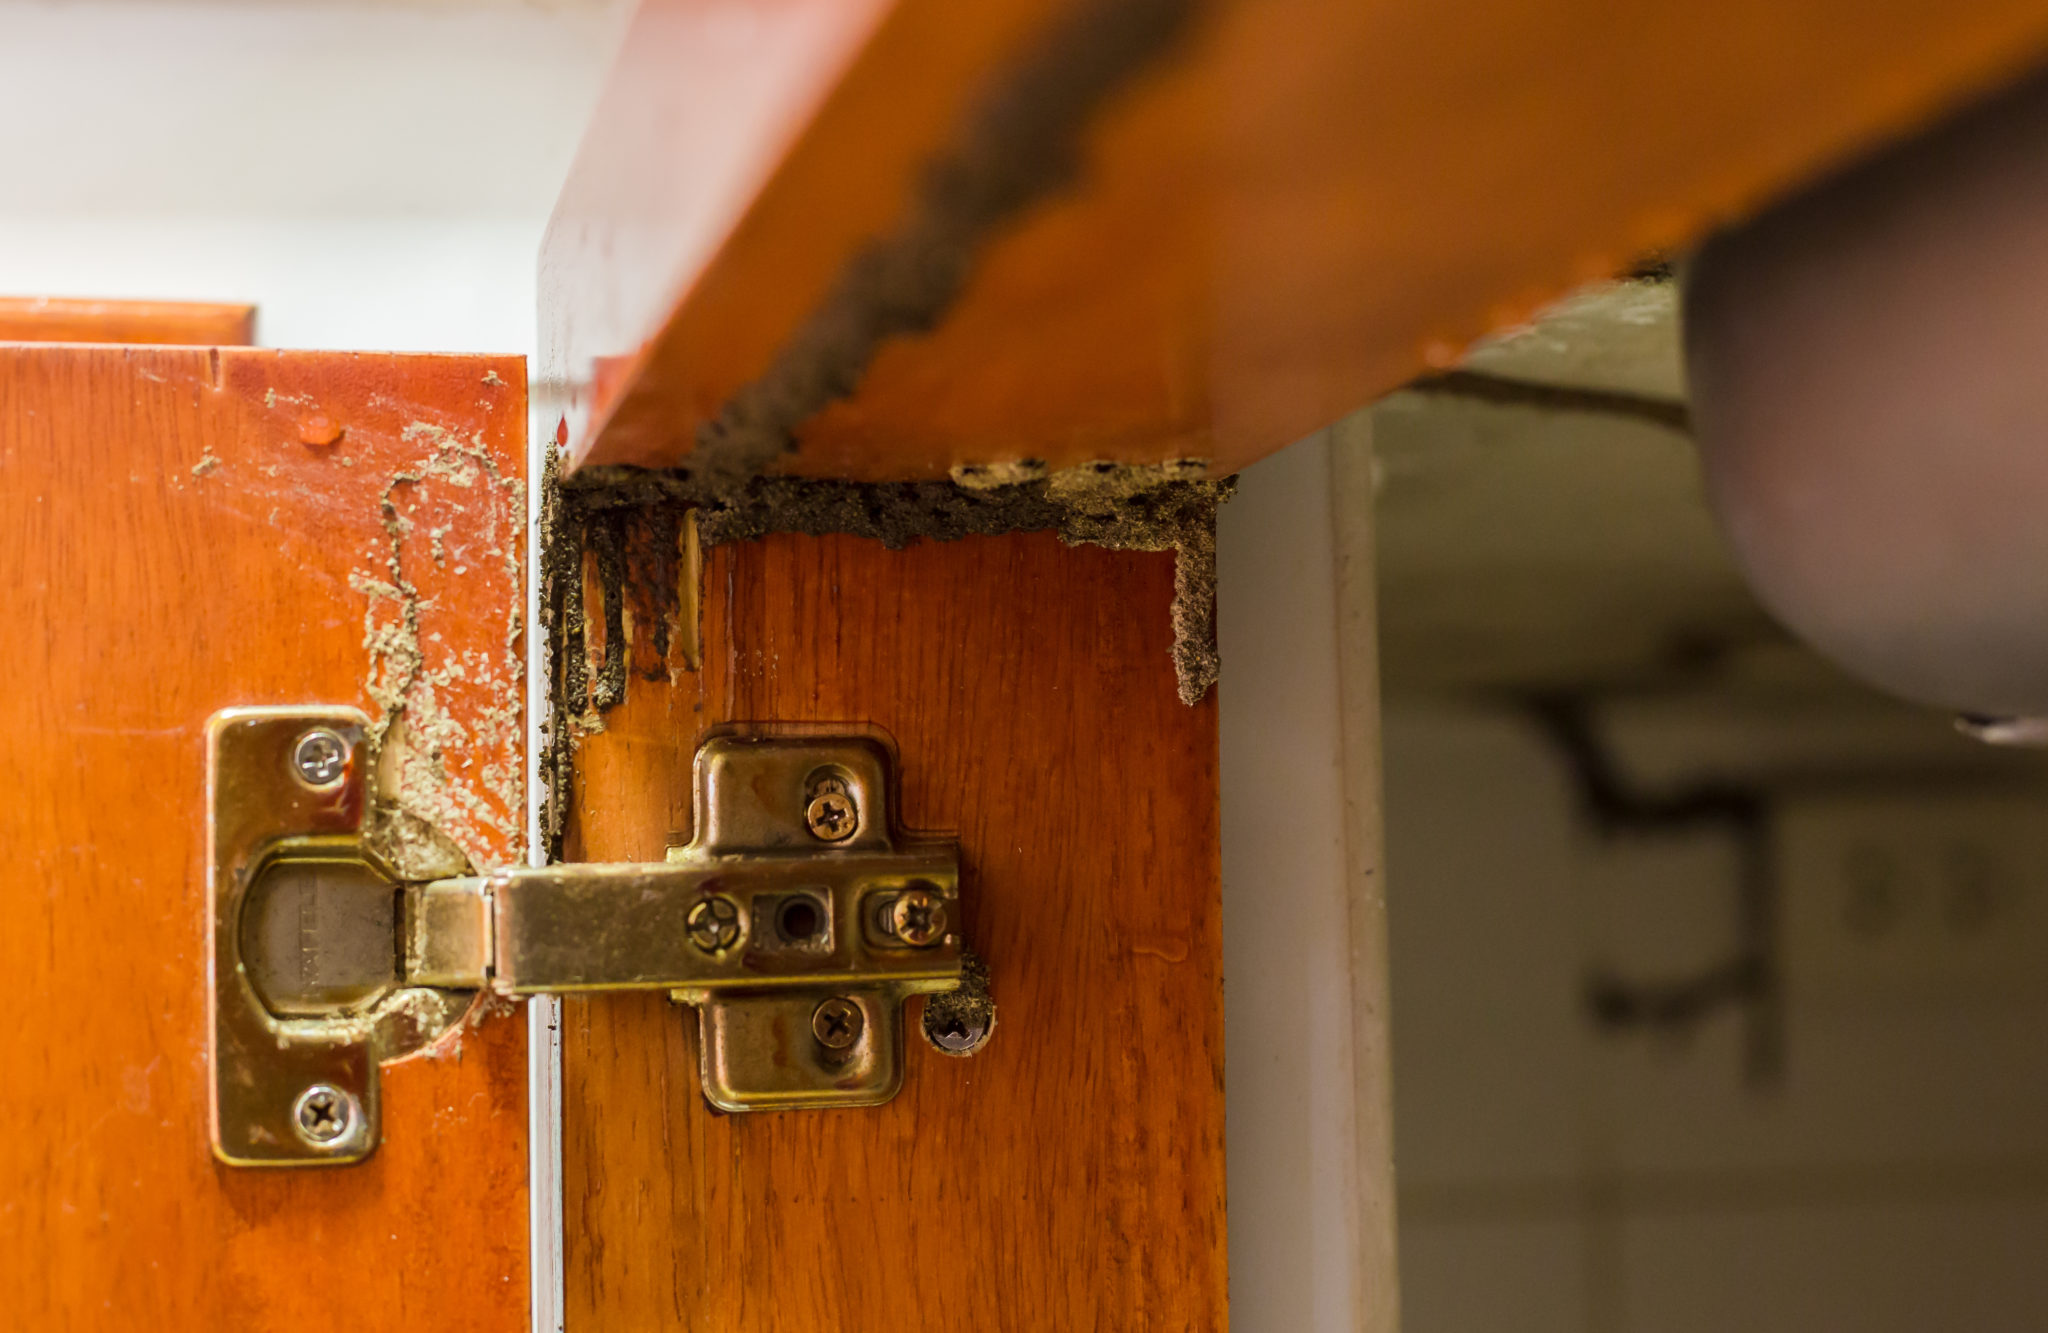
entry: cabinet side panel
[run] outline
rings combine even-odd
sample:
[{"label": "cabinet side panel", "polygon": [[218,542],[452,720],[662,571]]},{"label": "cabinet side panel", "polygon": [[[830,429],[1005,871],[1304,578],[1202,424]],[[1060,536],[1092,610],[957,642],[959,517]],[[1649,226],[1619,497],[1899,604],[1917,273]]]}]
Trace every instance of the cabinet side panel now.
[{"label": "cabinet side panel", "polygon": [[1216,706],[1178,703],[1170,660],[1173,557],[1065,546],[1046,533],[886,548],[866,539],[783,535],[713,550],[705,560],[702,671],[632,676],[625,700],[582,747],[572,855],[594,859],[657,857],[690,820],[691,753],[717,724],[809,724],[879,731],[899,749],[902,821],[961,840],[967,940],[990,964],[998,1024],[986,1048],[969,1060],[940,1056],[912,1031],[903,1093],[875,1110],[719,1116],[700,1097],[693,1016],[656,998],[571,1000],[564,1021],[569,1329],[660,1326],[708,1330],[1218,1328],[1226,1326]]}]

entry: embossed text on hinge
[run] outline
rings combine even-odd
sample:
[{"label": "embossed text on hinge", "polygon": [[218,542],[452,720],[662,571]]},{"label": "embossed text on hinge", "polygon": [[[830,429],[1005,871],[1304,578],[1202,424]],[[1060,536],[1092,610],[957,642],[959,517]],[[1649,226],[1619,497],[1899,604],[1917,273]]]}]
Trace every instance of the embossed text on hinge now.
[{"label": "embossed text on hinge", "polygon": [[216,1154],[232,1164],[283,1165],[362,1160],[378,1143],[377,1065],[433,1041],[486,989],[505,995],[656,989],[698,1009],[703,1091],[728,1112],[874,1105],[893,1097],[902,1080],[902,1005],[909,995],[954,990],[963,979],[957,848],[949,842],[906,837],[893,825],[889,751],[871,739],[719,737],[696,754],[693,841],[660,863],[559,865],[409,882],[371,850],[362,745],[368,721],[350,709],[228,709],[210,724],[214,1135]]}]

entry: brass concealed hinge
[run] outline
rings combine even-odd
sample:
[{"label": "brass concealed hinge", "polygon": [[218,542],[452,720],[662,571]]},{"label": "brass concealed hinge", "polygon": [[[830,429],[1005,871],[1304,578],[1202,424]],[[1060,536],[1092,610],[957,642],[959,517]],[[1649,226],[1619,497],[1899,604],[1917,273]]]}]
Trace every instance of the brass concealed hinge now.
[{"label": "brass concealed hinge", "polygon": [[380,850],[362,758],[368,719],[348,708],[242,709],[221,712],[209,724],[213,1113],[214,1150],[231,1165],[289,1165],[361,1161],[379,1142],[377,1064],[424,1047],[462,1018],[481,990],[503,995],[653,989],[698,1008],[703,1093],[724,1111],[873,1106],[894,1096],[902,1077],[902,1002],[912,994],[954,990],[963,980],[956,846],[902,835],[892,825],[889,751],[867,738],[719,737],[696,754],[693,840],[656,864],[560,864],[430,879],[405,877]]}]

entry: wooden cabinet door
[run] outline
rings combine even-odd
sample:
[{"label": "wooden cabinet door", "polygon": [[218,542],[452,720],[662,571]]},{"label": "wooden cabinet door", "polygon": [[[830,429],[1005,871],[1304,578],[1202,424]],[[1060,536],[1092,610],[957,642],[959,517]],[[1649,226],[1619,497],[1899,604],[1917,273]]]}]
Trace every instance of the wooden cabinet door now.
[{"label": "wooden cabinet door", "polygon": [[382,1076],[382,1145],[360,1166],[252,1170],[217,1162],[209,1146],[206,758],[208,717],[232,706],[334,704],[362,709],[383,741],[377,779],[384,797],[437,824],[479,866],[515,859],[524,828],[521,622],[525,377],[520,359],[48,344],[0,346],[0,562],[9,608],[0,644],[0,835],[12,862],[0,895],[0,969],[10,995],[0,1054],[0,1325],[29,1329],[455,1328],[501,1333],[527,1326],[527,1131],[525,1022],[515,1011],[470,1024]]}]

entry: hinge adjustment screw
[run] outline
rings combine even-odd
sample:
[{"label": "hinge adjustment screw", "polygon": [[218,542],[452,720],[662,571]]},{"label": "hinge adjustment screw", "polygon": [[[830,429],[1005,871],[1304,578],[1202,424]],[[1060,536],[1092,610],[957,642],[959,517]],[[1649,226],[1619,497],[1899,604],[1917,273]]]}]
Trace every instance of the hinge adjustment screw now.
[{"label": "hinge adjustment screw", "polygon": [[914,947],[926,947],[939,941],[946,931],[947,919],[944,904],[937,894],[923,888],[911,888],[898,895],[890,907],[890,926],[901,941]]},{"label": "hinge adjustment screw", "polygon": [[740,928],[738,909],[730,899],[722,896],[710,896],[692,906],[686,918],[686,931],[692,943],[703,952],[715,953],[731,947],[738,939]]}]

